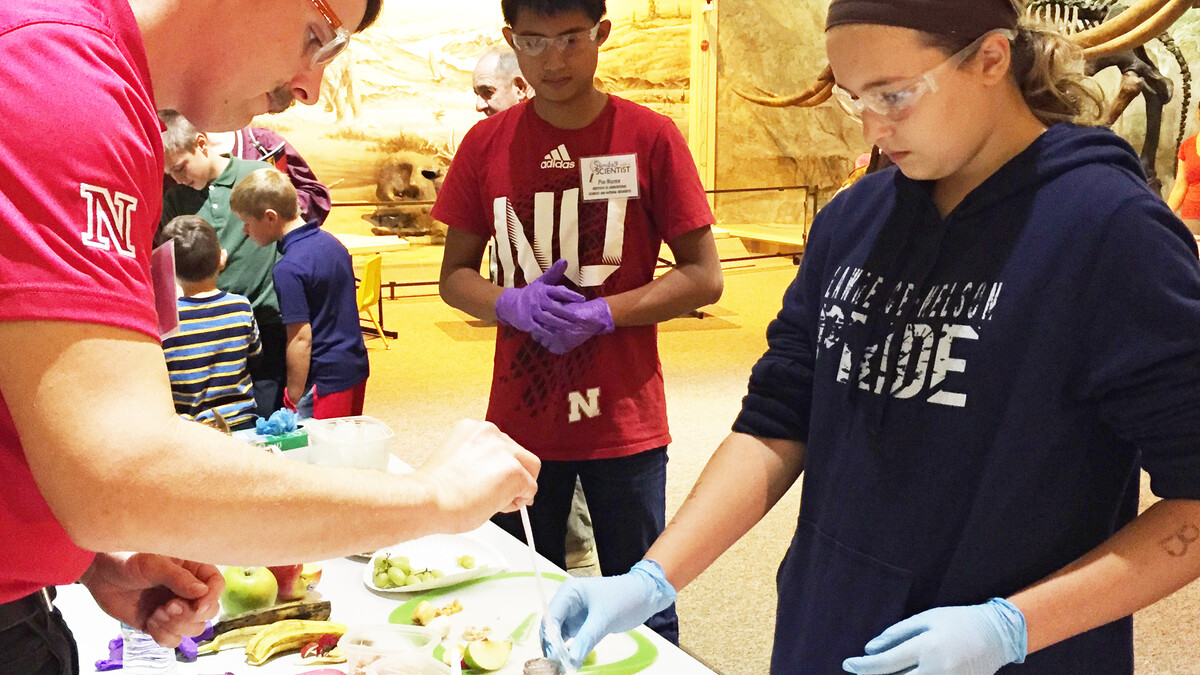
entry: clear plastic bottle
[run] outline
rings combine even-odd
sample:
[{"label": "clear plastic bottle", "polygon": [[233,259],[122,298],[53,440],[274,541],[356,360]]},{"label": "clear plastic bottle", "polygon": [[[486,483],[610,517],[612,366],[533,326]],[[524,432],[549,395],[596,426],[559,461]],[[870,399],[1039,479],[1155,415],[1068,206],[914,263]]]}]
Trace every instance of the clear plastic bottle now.
[{"label": "clear plastic bottle", "polygon": [[122,623],[121,630],[123,641],[123,661],[122,672],[126,675],[177,675],[175,650],[158,644],[150,635]]}]

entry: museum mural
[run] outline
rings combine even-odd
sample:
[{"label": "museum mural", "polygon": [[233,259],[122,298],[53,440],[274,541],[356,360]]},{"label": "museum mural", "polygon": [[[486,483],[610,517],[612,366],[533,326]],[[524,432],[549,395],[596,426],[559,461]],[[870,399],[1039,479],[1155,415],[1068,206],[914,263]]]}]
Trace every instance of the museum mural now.
[{"label": "museum mural", "polygon": [[[496,0],[444,0],[428,4],[387,2],[378,23],[353,39],[349,48],[327,69],[320,102],[315,106],[296,105],[285,114],[259,117],[254,123],[277,130],[295,146],[329,187],[336,203],[390,202],[368,215],[377,231],[437,235],[437,226],[428,219],[428,206],[462,136],[483,115],[475,110],[471,73],[477,60],[488,48],[503,41],[500,7]],[[690,15],[690,0],[608,0],[609,18],[615,24],[610,38],[603,47],[596,79],[600,88],[648,106],[673,118],[686,134]]]},{"label": "museum mural", "polygon": [[[823,31],[826,3],[781,0],[689,0],[609,0],[609,18],[615,23],[612,36],[602,49],[597,79],[603,89],[672,116],[702,160],[702,146],[712,153],[710,186],[719,224],[761,223],[803,226],[849,175],[856,159],[868,151],[858,126],[829,100],[812,107],[768,107],[748,101],[741,94],[764,97],[792,94],[810,87],[825,66]],[[482,115],[475,110],[470,74],[479,55],[502,40],[499,4],[493,0],[447,0],[434,4],[386,3],[380,22],[354,39],[349,49],[328,69],[321,103],[255,121],[280,132],[297,147],[332,190],[336,202],[356,204],[387,202],[368,216],[370,227],[413,233],[437,229],[426,215],[440,178],[463,135]],[[1200,57],[1200,11],[1185,12],[1135,55],[1138,64],[1095,61],[1097,78],[1111,100],[1121,98],[1123,84],[1132,95],[1112,127],[1146,155],[1168,190],[1174,178],[1176,145],[1183,136],[1196,132],[1196,106],[1189,65]],[[1033,6],[1065,31],[1078,32],[1120,8],[1108,0],[1038,0]],[[708,58],[715,73],[707,122],[688,126],[692,99],[709,95],[693,83],[695,60]],[[693,15],[699,24],[710,19],[709,33],[695,33]],[[1129,89],[1129,73],[1141,76],[1143,85]]]}]

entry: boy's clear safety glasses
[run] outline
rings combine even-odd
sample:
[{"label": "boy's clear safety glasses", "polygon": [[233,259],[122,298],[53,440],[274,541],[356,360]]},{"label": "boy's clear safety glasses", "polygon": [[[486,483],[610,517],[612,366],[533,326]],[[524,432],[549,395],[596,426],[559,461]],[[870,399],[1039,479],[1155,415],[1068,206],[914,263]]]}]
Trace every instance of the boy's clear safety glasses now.
[{"label": "boy's clear safety glasses", "polygon": [[543,53],[552,45],[563,53],[570,52],[582,45],[585,40],[595,42],[598,36],[600,24],[599,22],[589,29],[575,31],[552,37],[533,35],[522,35],[514,33],[512,36],[514,48],[519,52],[528,56],[537,56]]}]

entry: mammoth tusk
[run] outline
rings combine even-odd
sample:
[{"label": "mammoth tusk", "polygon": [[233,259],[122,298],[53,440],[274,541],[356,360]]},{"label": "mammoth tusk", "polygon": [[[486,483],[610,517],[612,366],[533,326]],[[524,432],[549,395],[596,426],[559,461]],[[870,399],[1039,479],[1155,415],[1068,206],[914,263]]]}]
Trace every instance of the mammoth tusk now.
[{"label": "mammoth tusk", "polygon": [[779,97],[748,94],[735,88],[734,93],[743,98],[757,104],[769,107],[809,107],[817,105],[829,99],[832,94],[834,80],[831,67],[827,65],[817,77],[816,81],[805,90],[797,94]]},{"label": "mammoth tusk", "polygon": [[1084,52],[1084,58],[1092,60],[1102,58],[1117,53],[1139,47],[1165,32],[1168,28],[1181,18],[1186,11],[1191,8],[1192,0],[1168,0],[1167,4],[1152,17],[1140,25],[1124,34],[1115,37],[1101,44],[1086,48]]},{"label": "mammoth tusk", "polygon": [[833,82],[818,82],[801,94],[779,97],[750,95],[734,88],[734,93],[743,98],[754,103],[768,107],[812,107],[824,102],[832,96]]},{"label": "mammoth tusk", "polygon": [[1127,9],[1116,16],[1091,29],[1082,32],[1074,36],[1073,40],[1081,47],[1086,48],[1102,44],[1127,33],[1145,22],[1165,7],[1171,0],[1141,0],[1139,3]]}]

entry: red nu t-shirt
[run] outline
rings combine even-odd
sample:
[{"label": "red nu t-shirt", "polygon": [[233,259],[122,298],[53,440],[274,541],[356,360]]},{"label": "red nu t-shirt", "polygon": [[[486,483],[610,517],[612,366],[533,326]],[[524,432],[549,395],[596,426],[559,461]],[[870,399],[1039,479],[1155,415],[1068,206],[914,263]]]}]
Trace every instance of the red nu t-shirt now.
[{"label": "red nu t-shirt", "polygon": [[[530,104],[523,104],[478,123],[464,136],[431,215],[448,225],[477,236],[495,238],[500,285],[522,288],[560,258],[568,260],[567,285],[589,298],[609,296],[637,288],[651,282],[661,244],[694,229],[713,224],[714,219],[686,143],[670,118],[612,95],[597,120],[581,130],[559,130],[541,119]],[[538,345],[527,333],[499,325],[487,419],[542,459],[564,461],[623,457],[670,443],[655,326],[619,327],[611,334],[594,337],[565,355],[557,356]],[[624,167],[636,172],[637,197],[588,199],[583,166]],[[602,157],[601,164],[583,161]]]},{"label": "red nu t-shirt", "polygon": [[[5,102],[0,117],[0,321],[49,320],[107,324],[158,337],[149,266],[152,238],[161,207],[161,138],[141,36],[127,0],[7,0],[0,4],[0,97]],[[0,397],[0,475],[5,483],[0,508],[0,604],[29,594],[44,586],[74,582],[95,555],[74,545],[36,487],[6,401],[23,393],[4,391]]]}]

